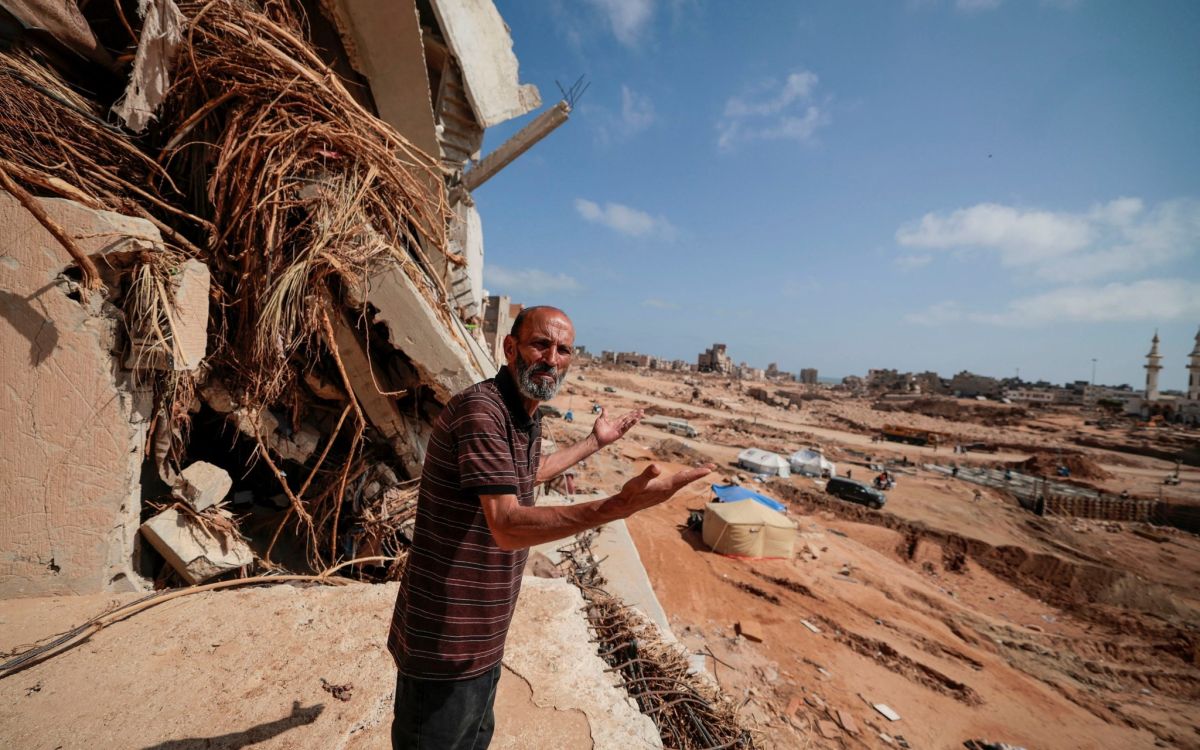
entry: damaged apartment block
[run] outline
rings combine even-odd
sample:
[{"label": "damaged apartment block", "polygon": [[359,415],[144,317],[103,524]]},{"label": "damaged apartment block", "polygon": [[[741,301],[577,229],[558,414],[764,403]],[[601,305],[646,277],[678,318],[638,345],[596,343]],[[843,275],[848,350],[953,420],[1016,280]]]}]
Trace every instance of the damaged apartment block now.
[{"label": "damaged apartment block", "polygon": [[383,6],[339,0],[186,1],[150,0],[79,4],[0,0],[5,42],[0,48],[0,200],[5,424],[10,425],[0,456],[8,480],[0,490],[0,597],[145,589],[281,570],[318,571],[354,561],[341,572],[375,581],[398,574],[431,422],[452,393],[495,372],[494,351],[483,340],[483,224],[470,193],[567,120],[579,85],[489,155],[480,154],[486,128],[541,108],[538,90],[521,82],[508,30],[491,1],[403,0]]}]

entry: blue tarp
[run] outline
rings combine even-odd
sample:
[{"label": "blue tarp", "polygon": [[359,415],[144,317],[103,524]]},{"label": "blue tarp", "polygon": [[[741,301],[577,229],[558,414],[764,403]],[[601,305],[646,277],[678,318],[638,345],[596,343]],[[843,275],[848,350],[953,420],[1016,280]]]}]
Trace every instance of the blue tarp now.
[{"label": "blue tarp", "polygon": [[712,484],[711,488],[721,502],[736,502],[748,499],[754,500],[765,506],[782,513],[786,512],[786,506],[774,500],[737,485],[722,485]]}]

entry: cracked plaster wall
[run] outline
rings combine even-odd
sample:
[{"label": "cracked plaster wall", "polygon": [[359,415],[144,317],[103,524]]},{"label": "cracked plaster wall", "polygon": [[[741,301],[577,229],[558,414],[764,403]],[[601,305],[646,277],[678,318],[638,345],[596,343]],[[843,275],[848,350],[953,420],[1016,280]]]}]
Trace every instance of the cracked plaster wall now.
[{"label": "cracked plaster wall", "polygon": [[[121,325],[113,308],[94,294],[87,305],[68,296],[72,289],[60,274],[72,264],[65,250],[14,198],[0,191],[0,395],[0,419],[4,437],[0,449],[0,598],[144,588],[132,566],[141,502],[140,471],[152,401],[150,391],[134,389],[129,372],[120,368],[115,352]],[[162,242],[158,231],[146,221],[90,209],[67,200],[43,199],[47,211],[92,256]]]}]

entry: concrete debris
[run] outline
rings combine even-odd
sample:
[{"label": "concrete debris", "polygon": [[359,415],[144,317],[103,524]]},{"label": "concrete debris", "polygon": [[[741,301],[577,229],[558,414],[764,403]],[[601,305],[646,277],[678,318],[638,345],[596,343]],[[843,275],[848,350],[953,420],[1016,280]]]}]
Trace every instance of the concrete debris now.
[{"label": "concrete debris", "polygon": [[226,534],[214,535],[193,517],[174,509],[168,509],[150,519],[141,526],[142,535],[187,583],[194,585],[237,568],[251,564],[255,557],[244,541]]},{"label": "concrete debris", "polygon": [[820,634],[821,632],[820,628],[806,620],[801,620],[801,624],[807,629],[814,633]]},{"label": "concrete debris", "polygon": [[202,511],[218,504],[225,498],[232,486],[232,479],[226,471],[208,462],[198,461],[185,468],[179,475],[172,492],[175,497],[186,502],[196,511]]},{"label": "concrete debris", "polygon": [[898,721],[901,719],[900,715],[891,708],[885,704],[880,703],[878,704],[872,704],[873,708],[890,721]]},{"label": "concrete debris", "polygon": [[302,424],[298,430],[294,431],[276,415],[269,410],[254,412],[240,407],[232,412],[231,419],[241,432],[252,440],[261,439],[264,445],[273,453],[286,460],[303,463],[317,450],[321,437],[320,431],[308,424]]},{"label": "concrete debris", "polygon": [[749,619],[745,619],[738,621],[735,625],[735,629],[737,634],[748,640],[761,643],[764,639],[762,627],[757,621]]},{"label": "concrete debris", "polygon": [[835,712],[838,723],[844,730],[853,735],[857,734],[859,730],[857,724],[851,715],[843,710],[839,709]]},{"label": "concrete debris", "polygon": [[447,0],[433,0],[432,6],[438,22],[461,69],[471,106],[480,125],[486,128],[525,114],[540,106],[541,100],[537,88],[530,84],[519,84],[518,62],[512,50],[512,38],[504,21],[491,0],[470,0],[466,2],[451,2]]}]

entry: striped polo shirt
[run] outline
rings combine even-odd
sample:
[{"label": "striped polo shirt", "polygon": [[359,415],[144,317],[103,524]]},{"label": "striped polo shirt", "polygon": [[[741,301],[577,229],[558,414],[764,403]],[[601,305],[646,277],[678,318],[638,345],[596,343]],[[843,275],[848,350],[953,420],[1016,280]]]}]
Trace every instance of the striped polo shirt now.
[{"label": "striped polo shirt", "polygon": [[400,672],[411,678],[438,680],[468,679],[485,673],[501,661],[506,636],[518,595],[528,551],[501,550],[491,534],[478,496],[482,494],[515,494],[523,506],[534,506],[534,484],[540,457],[540,417],[531,418],[525,411],[509,369],[503,366],[495,378],[473,385],[453,397],[434,422],[421,477],[413,541],[399,591],[387,643]]}]

